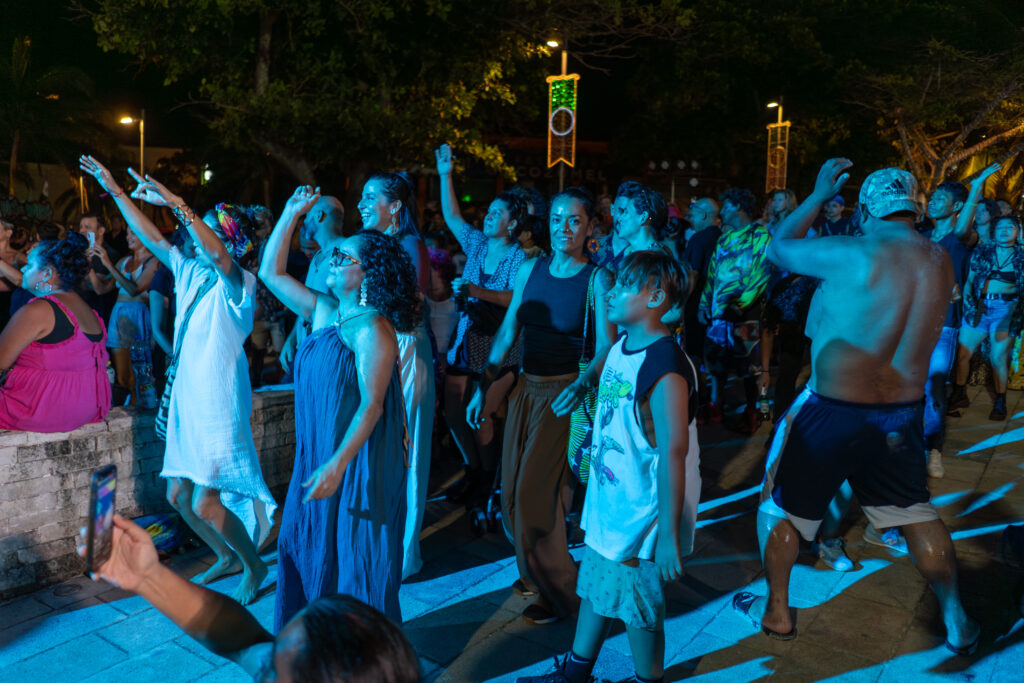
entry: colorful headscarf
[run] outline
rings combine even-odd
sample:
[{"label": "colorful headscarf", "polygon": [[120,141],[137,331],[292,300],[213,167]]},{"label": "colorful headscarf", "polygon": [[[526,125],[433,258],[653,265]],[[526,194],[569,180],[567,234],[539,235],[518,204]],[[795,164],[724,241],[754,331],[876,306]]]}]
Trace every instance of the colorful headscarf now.
[{"label": "colorful headscarf", "polygon": [[215,208],[218,219],[218,223],[231,247],[232,255],[235,260],[239,261],[255,249],[254,245],[250,236],[242,226],[235,219],[231,213],[246,214],[246,209],[241,207],[224,203],[218,203]]}]

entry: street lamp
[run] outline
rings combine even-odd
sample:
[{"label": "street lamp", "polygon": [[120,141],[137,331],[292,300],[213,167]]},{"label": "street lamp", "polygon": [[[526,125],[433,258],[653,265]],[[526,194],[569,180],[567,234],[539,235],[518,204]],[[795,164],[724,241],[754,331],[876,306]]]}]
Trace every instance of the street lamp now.
[{"label": "street lamp", "polygon": [[140,156],[139,169],[140,176],[145,177],[145,148],[144,127],[145,111],[143,108],[140,118],[136,119],[131,116],[122,116],[119,123],[123,125],[131,125],[137,122],[139,129],[139,152]]},{"label": "street lamp", "polygon": [[769,192],[776,189],[785,189],[787,180],[787,168],[790,121],[783,121],[783,112],[782,97],[777,101],[768,102],[766,109],[778,109],[777,123],[767,125],[768,136],[766,178],[765,191]]}]

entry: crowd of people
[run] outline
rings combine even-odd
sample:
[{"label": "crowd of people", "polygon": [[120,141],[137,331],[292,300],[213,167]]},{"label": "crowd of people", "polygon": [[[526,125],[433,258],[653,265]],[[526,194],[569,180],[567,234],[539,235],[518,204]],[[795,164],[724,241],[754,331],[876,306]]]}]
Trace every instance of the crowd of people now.
[{"label": "crowd of people", "polygon": [[[274,221],[268,208],[219,204],[202,215],[153,177],[136,175],[130,195],[98,160],[83,155],[81,166],[113,201],[128,229],[124,257],[111,252],[100,216],[84,215],[76,231],[38,241],[25,255],[9,246],[11,225],[0,224],[0,273],[15,310],[0,339],[0,427],[63,432],[104,417],[119,386],[121,402],[142,403],[134,353],[154,349],[167,444],[163,469],[169,503],[218,557],[197,584],[242,571],[234,599],[243,606],[254,600],[268,570],[257,552],[269,535],[277,503],[264,483],[249,424],[253,384],[260,382],[268,349],[295,383],[296,456],[278,533],[277,644],[242,611],[158,571],[137,526],[119,519],[114,560],[101,574],[145,595],[200,639],[250,669],[308,666],[324,618],[369,610],[392,656],[393,680],[411,680],[408,643],[387,622],[401,623],[398,588],[422,568],[419,546],[430,466],[445,431],[463,460],[465,476],[447,492],[450,501],[475,508],[500,495],[500,524],[514,546],[518,573],[511,590],[534,598],[522,615],[536,625],[577,616],[573,648],[542,681],[587,681],[613,618],[625,623],[640,682],[662,680],[664,661],[664,582],[678,577],[691,550],[701,487],[698,426],[722,422],[746,435],[773,421],[757,527],[770,594],[738,593],[732,605],[770,638],[791,639],[798,633],[788,595],[789,572],[803,541],[836,571],[853,569],[836,530],[853,494],[870,522],[865,539],[909,553],[938,596],[950,649],[963,655],[976,647],[979,629],[959,604],[953,543],[929,500],[927,477],[940,477],[944,418],[969,405],[964,386],[983,343],[995,396],[990,419],[1006,420],[1006,396],[1024,325],[1024,256],[1018,217],[981,193],[994,164],[965,185],[944,181],[925,203],[911,174],[890,168],[867,175],[851,213],[843,197],[851,162],[830,159],[802,204],[790,189],[772,191],[761,208],[752,192],[734,188],[692,201],[684,215],[651,186],[627,180],[606,204],[582,188],[568,188],[547,199],[533,188],[515,187],[494,197],[477,226],[466,220],[455,189],[453,151],[445,144],[435,152],[441,192],[438,212],[418,211],[413,183],[402,174],[381,172],[368,178],[357,206],[363,229],[345,237],[343,203],[315,187],[298,187]],[[172,584],[201,610],[244,626],[196,625],[153,584]],[[579,567],[569,553],[567,524],[575,509],[587,548]],[[172,236],[162,233],[133,198],[169,212],[180,227]],[[730,407],[727,381],[738,377],[744,400]]]}]

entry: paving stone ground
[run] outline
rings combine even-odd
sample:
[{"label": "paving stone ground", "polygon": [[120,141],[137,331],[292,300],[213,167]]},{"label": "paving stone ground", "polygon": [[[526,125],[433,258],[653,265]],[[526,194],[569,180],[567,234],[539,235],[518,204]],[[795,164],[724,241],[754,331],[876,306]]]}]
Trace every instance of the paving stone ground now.
[{"label": "paving stone ground", "polygon": [[[773,641],[757,632],[730,608],[731,596],[740,588],[764,593],[764,579],[755,541],[754,515],[768,429],[765,425],[753,438],[742,438],[716,424],[701,428],[703,491],[697,543],[683,579],[667,584],[666,680],[743,682],[768,679],[784,681],[1024,681],[1024,622],[1014,610],[1014,596],[1024,574],[1002,563],[999,542],[1004,526],[1024,519],[1024,404],[1020,392],[1009,392],[1010,421],[988,422],[991,396],[977,386],[969,391],[973,402],[962,418],[951,418],[945,450],[946,477],[930,481],[933,499],[954,536],[965,608],[983,624],[982,646],[973,657],[956,657],[945,649],[936,600],[908,558],[863,542],[864,519],[855,504],[841,529],[856,570],[843,574],[828,570],[818,559],[804,552],[793,571],[792,596],[798,611],[799,638],[789,642]],[[404,628],[420,657],[425,681],[505,681],[549,670],[553,656],[571,647],[574,622],[532,627],[519,617],[528,601],[509,590],[517,574],[511,547],[499,533],[475,537],[462,510],[443,502],[430,503],[423,540],[424,570],[401,588]],[[139,598],[80,577],[0,605],[0,681],[209,682],[246,681],[239,669],[193,642]],[[624,631],[616,627],[601,652],[595,675],[610,681],[626,680],[633,671]],[[170,560],[176,570],[190,576],[209,566],[210,554],[196,551]],[[268,628],[273,618],[273,566],[265,595],[251,607],[254,614]],[[452,478],[453,462],[436,463],[432,482],[437,489]],[[230,593],[239,577],[219,581],[214,588]]]}]

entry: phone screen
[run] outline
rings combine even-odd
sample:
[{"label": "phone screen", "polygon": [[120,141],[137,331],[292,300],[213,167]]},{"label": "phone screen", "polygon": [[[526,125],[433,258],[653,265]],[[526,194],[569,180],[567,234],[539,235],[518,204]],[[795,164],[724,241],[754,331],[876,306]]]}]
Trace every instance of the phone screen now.
[{"label": "phone screen", "polygon": [[86,233],[86,237],[90,247],[95,246],[96,236],[95,232],[90,231]]},{"label": "phone screen", "polygon": [[113,517],[115,509],[116,475],[116,465],[109,465],[94,472],[91,479],[87,547],[87,561],[86,574],[91,576],[95,572],[110,558],[113,536]]}]

